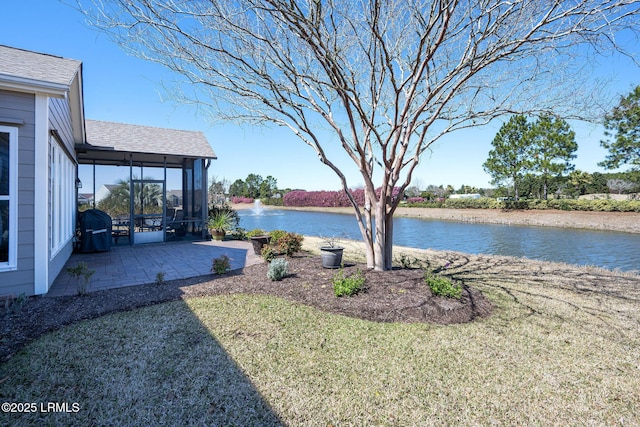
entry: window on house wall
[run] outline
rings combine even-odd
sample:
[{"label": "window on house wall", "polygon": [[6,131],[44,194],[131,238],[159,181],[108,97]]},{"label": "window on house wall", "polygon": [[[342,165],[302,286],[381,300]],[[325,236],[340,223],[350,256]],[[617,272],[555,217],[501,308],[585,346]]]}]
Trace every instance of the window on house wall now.
[{"label": "window on house wall", "polygon": [[4,126],[0,126],[0,271],[4,270],[15,269],[17,265],[17,171],[18,160],[17,158],[18,136],[18,132],[17,128]]},{"label": "window on house wall", "polygon": [[50,221],[49,235],[51,254],[52,258],[72,239],[75,226],[75,202],[74,198],[75,190],[75,165],[73,161],[67,154],[56,137],[51,136],[50,141],[49,159],[50,185],[49,191]]}]

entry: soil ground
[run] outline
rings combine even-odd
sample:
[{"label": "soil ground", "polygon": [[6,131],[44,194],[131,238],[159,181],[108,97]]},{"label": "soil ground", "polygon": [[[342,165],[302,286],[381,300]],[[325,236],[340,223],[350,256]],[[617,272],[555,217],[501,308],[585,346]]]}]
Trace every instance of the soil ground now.
[{"label": "soil ground", "polygon": [[380,322],[432,322],[441,324],[460,323],[471,321],[476,318],[487,316],[492,311],[492,305],[481,293],[469,286],[464,286],[461,300],[457,300],[434,296],[423,280],[423,270],[418,268],[403,268],[385,272],[367,271],[365,266],[357,263],[346,263],[344,270],[345,277],[360,271],[366,276],[365,290],[354,296],[337,298],[334,293],[331,281],[337,270],[322,269],[320,257],[309,253],[303,253],[288,259],[290,276],[279,282],[270,281],[266,276],[268,267],[267,263],[248,267],[240,271],[233,271],[221,276],[210,275],[155,284],[142,285],[89,293],[85,295],[50,298],[35,297],[30,299],[18,310],[0,315],[0,361],[4,360],[27,343],[47,332],[81,320],[94,318],[112,312],[122,311],[183,298],[211,295],[240,293],[272,295],[319,308],[328,312]]}]

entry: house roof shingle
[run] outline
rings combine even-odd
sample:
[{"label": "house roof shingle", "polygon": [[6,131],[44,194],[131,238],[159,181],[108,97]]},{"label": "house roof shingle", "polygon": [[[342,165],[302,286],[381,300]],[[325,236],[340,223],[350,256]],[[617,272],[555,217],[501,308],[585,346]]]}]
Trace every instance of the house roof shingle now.
[{"label": "house roof shingle", "polygon": [[199,131],[188,131],[109,122],[92,120],[85,120],[86,126],[87,144],[97,149],[107,149],[120,152],[147,153],[160,155],[215,159],[216,155],[203,133]]},{"label": "house roof shingle", "polygon": [[[138,161],[152,161],[158,163],[164,158],[172,163],[181,162],[183,158],[194,158],[217,159],[216,155],[203,133],[198,131],[189,131],[89,120],[84,120],[81,113],[76,122],[84,124],[84,129],[78,128],[76,142],[86,134],[86,144],[79,144],[85,153],[79,152],[79,160],[86,158],[85,154],[91,151],[99,159],[122,163],[122,153],[133,153]],[[80,106],[82,102],[81,93],[81,83],[77,84],[81,79],[82,67],[81,61],[0,45],[0,87],[5,84],[20,90],[29,90],[33,87],[43,88],[56,96],[63,96],[70,88],[73,96],[77,91]]]},{"label": "house roof shingle", "polygon": [[0,75],[48,83],[58,85],[70,86],[72,83],[81,66],[81,61],[64,58],[57,56],[29,51],[2,45],[0,45]]}]

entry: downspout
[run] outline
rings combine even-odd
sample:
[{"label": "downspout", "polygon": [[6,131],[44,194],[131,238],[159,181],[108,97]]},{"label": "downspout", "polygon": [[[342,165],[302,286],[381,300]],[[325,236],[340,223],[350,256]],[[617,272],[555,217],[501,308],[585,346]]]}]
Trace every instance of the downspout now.
[{"label": "downspout", "polygon": [[134,208],[133,191],[134,193],[133,184],[133,171],[132,158],[132,154],[130,153],[129,165],[130,167],[129,193],[130,199],[130,216],[129,229],[130,227],[129,234],[129,241],[130,245],[133,245],[135,223],[134,222]]},{"label": "downspout", "polygon": [[203,173],[204,192],[203,190],[203,208],[202,212],[203,218],[202,236],[205,240],[208,236],[208,215],[209,211],[208,198],[208,189],[209,191],[208,182],[208,169],[211,164],[211,159],[202,160],[204,164]]},{"label": "downspout", "polygon": [[96,194],[96,163],[94,159],[93,161],[93,171],[92,169],[93,175],[93,180],[92,178],[93,184],[92,183],[93,190],[93,208],[96,209],[96,202],[95,198]]},{"label": "downspout", "polygon": [[167,217],[166,212],[167,200],[166,202],[166,198],[167,166],[167,158],[168,157],[164,156],[163,167],[164,176],[163,181],[163,192],[162,196],[163,210],[162,222],[163,236],[163,242],[166,242]]}]

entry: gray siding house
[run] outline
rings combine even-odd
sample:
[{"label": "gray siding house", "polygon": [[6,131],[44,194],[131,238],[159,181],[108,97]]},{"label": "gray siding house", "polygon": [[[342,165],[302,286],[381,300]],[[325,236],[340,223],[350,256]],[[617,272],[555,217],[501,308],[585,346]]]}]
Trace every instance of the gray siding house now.
[{"label": "gray siding house", "polygon": [[[189,231],[204,238],[207,209],[206,188],[208,167],[216,155],[201,132],[181,131],[84,120],[82,62],[0,45],[0,299],[22,295],[40,295],[46,293],[71,256],[76,238],[76,225],[78,197],[78,164],[139,166],[159,166],[183,169],[183,191],[189,195],[191,221]],[[135,234],[134,223],[137,219],[132,209],[129,235]],[[168,241],[163,227],[155,241]],[[166,211],[162,215],[166,221]]]},{"label": "gray siding house", "polygon": [[72,252],[75,231],[77,163],[74,146],[84,141],[84,124],[81,62],[22,50],[0,45],[0,296],[45,294]]}]

